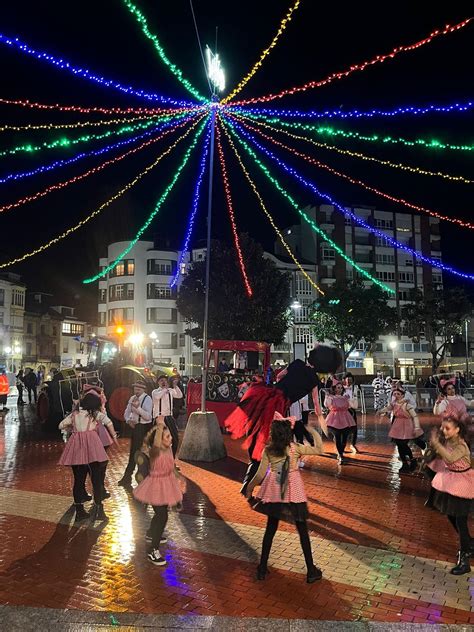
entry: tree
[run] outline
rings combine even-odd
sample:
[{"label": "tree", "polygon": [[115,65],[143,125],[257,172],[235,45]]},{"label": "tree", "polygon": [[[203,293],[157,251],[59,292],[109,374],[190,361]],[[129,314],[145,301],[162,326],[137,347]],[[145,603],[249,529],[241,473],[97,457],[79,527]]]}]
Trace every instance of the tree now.
[{"label": "tree", "polygon": [[373,345],[380,335],[390,333],[396,330],[398,319],[396,308],[387,305],[387,294],[375,285],[366,288],[360,280],[355,282],[337,282],[326,290],[325,295],[317,299],[310,308],[310,319],[315,336],[320,341],[329,340],[336,344],[343,352],[344,366],[349,354],[353,352],[361,340]]},{"label": "tree", "polygon": [[[273,262],[263,256],[263,248],[243,233],[240,237],[242,253],[253,294],[251,298],[247,296],[236,254],[234,249],[219,241],[214,241],[211,246],[210,284],[208,334],[210,339],[247,340],[261,341],[278,344],[282,342],[290,322],[289,304],[290,288],[290,279],[288,274],[278,270]],[[177,300],[177,308],[189,326],[186,332],[191,335],[197,345],[202,346],[205,287],[205,261],[199,261],[193,264],[180,287]]]},{"label": "tree", "polygon": [[414,342],[419,342],[423,337],[428,342],[432,359],[432,370],[435,374],[449,349],[454,337],[462,332],[463,322],[472,313],[472,305],[469,298],[463,288],[457,287],[445,290],[428,286],[423,294],[419,289],[412,290],[410,294],[410,304],[405,306],[402,311],[402,317],[405,323],[405,330],[407,334]]}]

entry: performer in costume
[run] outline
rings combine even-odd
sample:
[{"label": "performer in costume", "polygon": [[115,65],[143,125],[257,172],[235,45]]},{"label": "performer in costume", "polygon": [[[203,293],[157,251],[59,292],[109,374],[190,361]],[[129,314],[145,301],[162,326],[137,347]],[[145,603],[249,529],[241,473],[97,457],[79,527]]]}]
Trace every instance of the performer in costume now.
[{"label": "performer in costume", "polygon": [[355,422],[352,416],[349,412],[350,403],[349,396],[344,394],[344,388],[341,382],[333,377],[332,384],[331,393],[326,395],[324,407],[329,409],[329,413],[326,419],[327,427],[334,433],[338,455],[338,462],[341,466],[344,462],[343,458],[345,449],[349,435],[355,426]]},{"label": "performer in costume", "polygon": [[382,372],[377,372],[376,378],[372,381],[372,385],[374,390],[374,410],[377,411],[384,407],[387,402],[386,398],[385,385]]},{"label": "performer in costume", "polygon": [[355,425],[352,430],[352,432],[348,438],[351,445],[351,450],[354,454],[359,452],[356,444],[358,436],[357,415],[359,387],[354,382],[354,378],[352,373],[348,372],[345,375],[343,383],[344,389],[344,395],[348,396],[349,400],[349,412],[354,419]]},{"label": "performer in costume", "polygon": [[176,376],[172,380],[173,387],[169,387],[168,379],[165,375],[161,375],[158,379],[158,388],[152,391],[153,409],[153,419],[157,422],[163,422],[168,428],[171,434],[173,442],[172,447],[173,457],[176,457],[179,443],[179,436],[177,424],[173,416],[173,400],[183,398],[183,394],[178,385],[179,380]]},{"label": "performer in costume", "polygon": [[307,363],[299,359],[292,362],[280,375],[283,375],[275,386],[268,386],[262,383],[252,384],[239,403],[237,407],[225,421],[226,428],[231,432],[232,438],[236,439],[246,436],[244,447],[249,449],[249,453],[251,460],[246,474],[241,492],[245,494],[247,484],[257,471],[263,450],[269,438],[271,425],[276,412],[284,415],[292,403],[297,401],[310,392],[314,402],[318,402],[318,388],[320,381],[317,372],[328,372],[335,373],[338,369],[342,362],[340,353],[337,349],[323,345],[318,345],[309,353]]},{"label": "performer in costume", "polygon": [[448,380],[440,379],[440,393],[434,405],[433,412],[436,415],[455,415],[463,421],[469,422],[469,417],[467,409],[469,407],[474,407],[474,400],[466,400],[463,396],[456,394],[456,389],[455,387],[456,379],[454,377]]}]

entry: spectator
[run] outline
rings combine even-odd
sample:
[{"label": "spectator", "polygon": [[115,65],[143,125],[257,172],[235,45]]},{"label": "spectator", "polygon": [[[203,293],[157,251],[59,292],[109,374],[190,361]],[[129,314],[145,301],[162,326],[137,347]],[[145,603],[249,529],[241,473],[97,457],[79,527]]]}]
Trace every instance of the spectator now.
[{"label": "spectator", "polygon": [[1,368],[0,371],[0,412],[3,411],[5,412],[9,410],[6,406],[9,390],[9,382],[6,373],[5,369]]},{"label": "spectator", "polygon": [[23,371],[21,368],[16,376],[16,385],[18,393],[17,406],[23,406],[25,403],[23,399],[24,384],[23,381]]},{"label": "spectator", "polygon": [[230,368],[224,356],[220,361],[218,367],[218,372],[227,372],[231,369]]},{"label": "spectator", "polygon": [[27,368],[24,377],[23,382],[28,392],[29,404],[32,404],[32,394],[34,399],[35,404],[37,400],[37,376],[31,368]]}]

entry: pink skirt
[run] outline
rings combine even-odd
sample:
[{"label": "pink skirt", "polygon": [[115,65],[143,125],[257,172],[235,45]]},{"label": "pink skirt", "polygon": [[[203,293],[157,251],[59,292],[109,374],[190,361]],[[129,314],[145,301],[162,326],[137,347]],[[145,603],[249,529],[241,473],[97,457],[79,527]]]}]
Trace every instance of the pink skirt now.
[{"label": "pink skirt", "polygon": [[97,427],[97,431],[102,444],[105,447],[109,447],[113,442],[112,438],[109,432],[105,426],[100,422],[98,422]]},{"label": "pink skirt", "polygon": [[389,437],[393,439],[404,440],[414,439],[419,437],[424,434],[422,429],[416,432],[412,418],[402,417],[396,417],[392,424],[391,428],[388,434]]},{"label": "pink skirt", "polygon": [[63,453],[59,461],[59,465],[82,465],[91,463],[108,461],[107,455],[98,434],[95,429],[82,432],[73,432],[65,446]]},{"label": "pink skirt", "polygon": [[446,468],[446,470],[436,474],[432,482],[432,487],[438,491],[450,494],[457,497],[468,499],[474,499],[474,471],[472,468],[464,472],[455,472],[451,471]]},{"label": "pink skirt", "polygon": [[287,489],[282,500],[281,495],[281,489],[280,485],[277,481],[276,472],[269,470],[256,496],[259,499],[264,503],[303,503],[307,501],[303,482],[299,470],[293,470],[289,472]]},{"label": "pink skirt", "polygon": [[155,506],[175,506],[182,501],[183,497],[180,484],[174,472],[174,461],[171,449],[159,455],[153,462],[151,473],[134,489],[133,495],[138,501]]},{"label": "pink skirt", "polygon": [[354,420],[351,414],[346,410],[340,410],[336,411],[330,411],[326,419],[326,423],[328,427],[341,430],[345,428],[352,427],[356,425]]}]

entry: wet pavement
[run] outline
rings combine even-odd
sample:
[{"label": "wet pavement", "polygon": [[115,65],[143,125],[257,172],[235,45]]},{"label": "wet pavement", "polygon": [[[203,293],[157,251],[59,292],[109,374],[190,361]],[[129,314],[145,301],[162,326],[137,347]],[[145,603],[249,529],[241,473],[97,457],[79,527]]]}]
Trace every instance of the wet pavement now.
[{"label": "wet pavement", "polygon": [[[466,631],[474,625],[474,575],[455,577],[448,572],[456,558],[457,540],[446,518],[423,506],[428,489],[427,481],[416,475],[397,475],[400,463],[388,438],[388,422],[368,416],[360,420],[359,456],[348,454],[347,464],[338,469],[332,444],[327,442],[325,455],[307,458],[302,474],[309,499],[309,525],[315,561],[323,569],[323,581],[306,585],[304,564],[294,526],[281,522],[270,557],[270,574],[264,582],[255,581],[255,568],[265,525],[264,517],[252,511],[238,492],[245,468],[245,454],[238,443],[225,438],[229,457],[211,464],[179,462],[188,483],[182,512],[171,512],[168,527],[168,543],[161,548],[168,564],[160,569],[147,562],[144,535],[151,516],[116,484],[124,469],[129,441],[121,439],[119,448],[111,447],[106,484],[112,496],[105,504],[109,523],[74,526],[71,491],[72,476],[70,470],[57,465],[63,445],[59,437],[46,436],[36,422],[33,409],[27,406],[18,412],[12,400],[8,414],[0,419],[0,605],[0,629],[142,629],[201,629],[344,630],[406,629],[401,624],[429,624],[431,630],[458,623]],[[427,430],[435,419],[426,416],[421,422]]]}]

